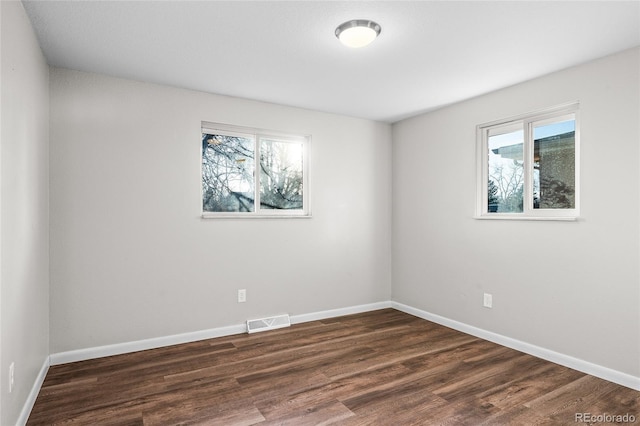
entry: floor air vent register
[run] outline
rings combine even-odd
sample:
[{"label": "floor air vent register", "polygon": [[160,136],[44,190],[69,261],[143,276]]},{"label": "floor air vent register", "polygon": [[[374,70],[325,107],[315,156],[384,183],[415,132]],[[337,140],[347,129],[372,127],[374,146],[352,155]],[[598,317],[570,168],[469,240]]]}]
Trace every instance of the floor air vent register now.
[{"label": "floor air vent register", "polygon": [[288,327],[291,325],[289,316],[287,313],[282,315],[275,316],[259,319],[247,320],[247,331],[249,334],[259,332],[281,328]]}]

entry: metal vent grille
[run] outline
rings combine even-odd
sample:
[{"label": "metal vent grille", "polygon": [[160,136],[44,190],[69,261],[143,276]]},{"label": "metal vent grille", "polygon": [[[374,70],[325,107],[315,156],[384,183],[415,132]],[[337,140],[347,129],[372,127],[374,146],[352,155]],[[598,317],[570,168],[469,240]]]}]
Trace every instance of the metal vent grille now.
[{"label": "metal vent grille", "polygon": [[259,319],[247,320],[247,331],[249,334],[253,333],[287,327],[291,325],[289,316],[290,315],[286,314],[276,316]]}]

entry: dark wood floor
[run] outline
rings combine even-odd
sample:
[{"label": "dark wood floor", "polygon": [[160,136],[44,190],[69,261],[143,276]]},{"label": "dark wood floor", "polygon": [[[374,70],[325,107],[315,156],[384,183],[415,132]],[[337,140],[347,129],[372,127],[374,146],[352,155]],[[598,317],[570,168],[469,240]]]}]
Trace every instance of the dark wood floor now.
[{"label": "dark wood floor", "polygon": [[250,335],[237,335],[169,347],[51,367],[30,416],[29,425],[73,424],[84,425],[160,425],[191,424],[218,425],[446,425],[576,425],[576,412],[597,415],[633,415],[640,425],[640,392],[629,389],[447,328],[391,309],[377,311],[296,325],[289,328]]}]

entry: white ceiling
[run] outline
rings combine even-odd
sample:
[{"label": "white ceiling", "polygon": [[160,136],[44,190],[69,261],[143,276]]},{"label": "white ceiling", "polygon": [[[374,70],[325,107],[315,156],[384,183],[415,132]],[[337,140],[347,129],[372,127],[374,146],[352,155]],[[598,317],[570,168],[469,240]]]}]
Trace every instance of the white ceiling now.
[{"label": "white ceiling", "polygon": [[[255,1],[40,1],[24,0],[24,4],[50,65],[323,111],[390,122],[508,86],[632,47],[640,45],[640,1],[634,1],[513,1]],[[334,36],[335,27],[349,19],[371,19],[382,25],[382,33],[372,45],[356,50],[343,47]]]}]

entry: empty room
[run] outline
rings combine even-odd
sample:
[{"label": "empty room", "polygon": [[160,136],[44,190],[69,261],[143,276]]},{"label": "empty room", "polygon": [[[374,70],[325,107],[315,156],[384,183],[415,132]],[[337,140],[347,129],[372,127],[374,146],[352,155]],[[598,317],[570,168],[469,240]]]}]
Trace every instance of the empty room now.
[{"label": "empty room", "polygon": [[640,1],[68,1],[0,0],[0,425],[419,425],[640,424]]}]

